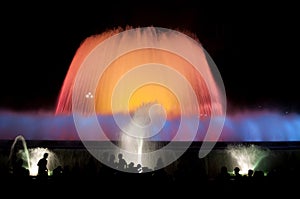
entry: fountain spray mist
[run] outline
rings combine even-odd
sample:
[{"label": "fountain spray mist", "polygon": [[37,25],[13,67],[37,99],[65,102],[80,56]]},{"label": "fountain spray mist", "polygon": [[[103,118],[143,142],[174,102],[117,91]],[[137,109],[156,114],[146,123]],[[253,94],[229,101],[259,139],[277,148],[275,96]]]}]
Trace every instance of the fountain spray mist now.
[{"label": "fountain spray mist", "polygon": [[[142,120],[135,117],[141,105],[154,102],[162,107],[166,112],[165,122],[160,134],[152,137],[150,141],[205,141],[209,117],[213,113],[223,115],[226,111],[226,104],[222,101],[221,92],[210,68],[210,62],[203,50],[197,42],[187,42],[184,38],[172,33],[150,27],[148,28],[125,32],[117,41],[113,41],[112,45],[106,46],[105,50],[97,48],[110,39],[123,33],[124,29],[119,28],[105,32],[99,35],[94,35],[86,39],[78,49],[72,61],[59,95],[55,115],[0,113],[0,139],[23,139],[18,135],[21,128],[23,136],[30,140],[77,140],[82,139],[77,134],[72,115],[72,107],[82,104],[85,108],[83,112],[88,116],[97,114],[98,121],[107,136],[99,135],[92,124],[94,120],[90,117],[82,117],[81,124],[84,127],[86,138],[93,141],[106,141],[110,138],[124,141],[120,145],[125,149],[139,153],[138,162],[142,161],[141,154],[149,148],[146,144],[145,139],[137,139],[137,147],[130,149],[133,138],[120,129],[114,118],[115,114],[119,114],[121,119],[126,113],[133,117],[133,122],[126,122],[124,126],[129,131],[142,121],[147,121],[149,114],[142,114]],[[250,112],[226,116],[224,127],[220,136],[209,136],[209,141],[239,142],[248,141],[300,141],[300,118],[298,114],[283,115],[274,111],[262,111],[258,112],[249,110]],[[185,115],[200,114],[196,138],[188,135],[194,120],[187,121],[184,125],[184,132],[174,139],[179,122],[178,117]],[[135,47],[135,44],[147,44],[150,48],[137,49],[118,55],[126,46]],[[160,80],[160,84],[153,82],[135,87],[131,85],[148,78],[152,78],[156,80]],[[186,56],[182,56],[162,48],[153,48],[160,45],[175,48]],[[169,71],[176,72],[185,80],[186,85],[174,77]],[[191,103],[193,92],[187,93],[188,85],[192,88],[198,103]],[[106,68],[99,72],[98,63],[105,64]],[[84,65],[89,65],[87,74],[83,73]],[[196,61],[192,63],[184,57],[193,57]],[[195,69],[194,65],[201,65],[201,73]],[[127,81],[123,81],[128,73],[133,74]],[[132,130],[132,134],[138,134],[137,130]],[[181,107],[187,111],[183,115]],[[71,101],[75,90],[76,97]],[[141,135],[150,131],[141,131]],[[136,70],[136,66],[144,70]],[[183,96],[179,101],[178,96]],[[166,66],[171,70],[165,70]],[[26,157],[28,163],[28,151]],[[91,88],[95,82],[96,86]]]},{"label": "fountain spray mist", "polygon": [[12,158],[15,152],[16,153],[14,149],[15,149],[15,146],[19,140],[20,141],[22,142],[23,149],[25,156],[25,158],[24,158],[27,165],[26,166],[29,170],[30,172],[31,168],[30,157],[29,153],[25,139],[22,135],[17,135],[19,136],[16,136],[13,143],[12,144],[10,151],[9,157],[9,161],[13,161],[15,160],[12,160]]},{"label": "fountain spray mist", "polygon": [[[201,47],[201,44],[181,33],[153,27],[129,29],[116,28],[103,33],[86,38],[77,51],[72,61],[60,92],[56,109],[56,115],[72,113],[72,96],[74,93],[76,79],[81,86],[77,88],[76,92],[85,98],[78,99],[87,109],[93,99],[95,114],[112,114],[117,112],[122,113],[133,112],[143,104],[156,102],[162,105],[166,111],[168,118],[180,116],[180,106],[185,106],[188,110],[188,114],[198,114],[202,116],[210,116],[213,112],[220,115],[225,114],[224,103],[221,96],[225,94],[220,91],[220,83],[215,80],[213,71],[209,65],[206,54]],[[179,83],[175,75],[171,75],[169,71],[164,69],[164,67],[170,68],[183,78],[188,84]],[[193,96],[187,92],[189,86],[191,86],[197,98],[199,108],[190,102]],[[136,76],[126,81],[122,81],[130,72],[135,72]],[[87,72],[89,76],[84,76],[83,70],[85,64],[89,64],[90,68]],[[153,80],[152,83],[138,85],[144,78]],[[113,41],[105,47],[104,51],[97,50],[108,41]],[[185,95],[180,105],[177,97],[182,94]],[[176,54],[167,48],[175,49],[182,54]],[[97,84],[95,93],[91,86],[94,82]],[[134,84],[136,87],[134,93],[131,89]],[[144,48],[137,45],[145,45],[150,47]],[[117,104],[114,111],[112,105],[113,103]],[[175,94],[173,88],[176,88],[179,92]],[[133,50],[124,52],[124,48]],[[198,72],[196,66],[202,69]],[[130,93],[130,99],[125,99]],[[139,67],[143,67],[143,70],[138,70]],[[115,40],[111,38],[121,37]],[[97,56],[90,56],[97,53]],[[187,60],[190,56],[192,60]],[[159,63],[159,67],[154,65]],[[160,80],[159,84],[155,84]]]},{"label": "fountain spray mist", "polygon": [[233,164],[240,168],[240,173],[243,174],[247,174],[249,169],[254,170],[255,170],[262,160],[269,155],[270,151],[268,148],[263,148],[263,147],[252,144],[248,145],[242,144],[235,144],[237,145],[230,144],[232,145],[228,145],[226,149],[227,153],[229,153],[233,161]]},{"label": "fountain spray mist", "polygon": [[[154,103],[147,103],[149,104],[144,104],[140,107],[133,113],[132,120],[129,124],[127,124],[125,132],[120,132],[120,137],[118,145],[121,148],[129,152],[128,155],[123,156],[127,161],[132,162],[146,166],[153,169],[157,160],[143,159],[143,154],[159,147],[159,144],[151,142],[151,138],[152,132],[159,132],[161,118],[166,117],[163,109],[158,106]],[[138,128],[140,129],[135,128],[137,125],[145,128]],[[137,154],[137,156],[133,155],[133,156],[129,155],[131,154]],[[152,123],[154,125],[149,125]]]},{"label": "fountain spray mist", "polygon": [[[59,160],[55,153],[52,151],[46,148],[41,147],[29,148],[28,149],[26,141],[24,137],[25,136],[19,135],[17,136],[16,136],[13,143],[12,143],[8,160],[12,165],[15,164],[16,159],[21,159],[27,164],[25,165],[21,165],[25,168],[29,170],[29,175],[34,176],[38,175],[38,168],[37,164],[39,160],[43,157],[44,153],[49,153],[47,165],[48,171],[48,175],[51,175],[53,169],[60,165],[61,165]],[[22,142],[22,146],[23,148],[16,147],[19,140],[20,141]]]},{"label": "fountain spray mist", "polygon": [[[167,120],[179,118],[179,127],[175,137],[185,137],[188,141],[182,149],[181,155],[194,139],[198,129],[199,119],[218,116],[217,120],[210,120],[207,130],[208,132],[203,141],[217,140],[220,135],[221,129],[224,122],[224,116],[226,108],[225,90],[217,69],[207,53],[197,41],[180,32],[163,28],[147,27],[125,30],[119,29],[113,30],[108,34],[102,34],[87,38],[79,48],[71,64],[61,91],[56,111],[57,115],[73,113],[76,128],[82,141],[86,141],[91,138],[86,135],[92,133],[101,135],[106,133],[101,126],[102,122],[97,120],[97,116],[110,115],[114,117],[116,125],[120,128],[121,142],[132,141],[122,133],[132,134],[139,137],[138,132],[144,136],[149,133],[151,137],[160,131],[147,131],[145,127],[137,122],[145,120],[151,112],[139,116],[146,117],[138,120],[131,118],[141,105],[153,102],[165,111],[165,117],[160,117],[160,127],[163,127]],[[159,156],[173,145],[168,145],[166,149],[160,150],[156,153],[143,153],[146,148],[142,139],[138,139],[137,151],[128,151],[138,156]],[[83,121],[88,117],[92,118],[91,123],[88,127]],[[202,155],[207,153],[213,146],[204,147],[209,150],[202,150]],[[116,116],[122,114],[123,120]],[[87,141],[84,145],[89,149]],[[168,159],[167,164],[172,163]]]}]

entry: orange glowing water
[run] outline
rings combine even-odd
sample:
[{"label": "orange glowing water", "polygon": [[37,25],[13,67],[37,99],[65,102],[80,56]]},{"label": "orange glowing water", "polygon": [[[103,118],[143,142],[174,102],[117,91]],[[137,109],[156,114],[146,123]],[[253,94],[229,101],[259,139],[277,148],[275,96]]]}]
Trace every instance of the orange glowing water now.
[{"label": "orange glowing water", "polygon": [[[138,49],[116,57],[112,63],[111,62],[99,79],[94,97],[95,103],[95,110],[97,114],[111,115],[113,113],[111,104],[113,100],[117,101],[114,112],[124,113],[133,112],[139,107],[144,104],[151,103],[157,103],[162,105],[166,112],[168,118],[176,117],[181,115],[181,111],[180,106],[184,106],[188,110],[189,114],[211,115],[212,111],[216,114],[223,114],[222,106],[220,102],[220,95],[206,59],[205,54],[198,43],[197,49],[201,53],[187,52],[195,56],[200,58],[199,64],[203,70],[201,74],[188,60],[183,57],[163,49],[151,48]],[[175,93],[167,87],[161,84],[151,83],[139,87],[133,92],[126,89],[134,84],[134,81],[122,85],[121,93],[118,93],[118,99],[112,99],[114,90],[118,82],[122,77],[135,68],[144,64],[152,65],[150,63],[157,63],[169,67],[174,70],[188,81],[194,91],[198,101],[199,108],[190,103],[190,96],[186,95],[183,101],[179,103]],[[71,63],[60,93],[56,110],[56,114],[70,114],[72,111],[72,91],[76,75],[82,64],[92,51],[105,40],[115,35],[124,31],[121,27],[117,29],[110,30],[98,35],[94,35],[86,38],[78,49]],[[161,33],[154,33],[150,28],[149,31],[142,32],[135,38],[129,35],[124,34],[120,42],[111,47],[113,50],[109,49],[103,52],[104,55],[111,56],[124,46],[133,45],[137,42],[156,43],[173,43],[178,48],[185,49],[190,49],[188,45],[185,41],[180,39],[174,40],[172,36]],[[158,68],[150,70],[146,75],[152,77],[161,76],[162,79],[166,79],[174,86],[179,87],[183,96],[186,89],[180,82],[174,81],[172,83],[172,78]],[[129,100],[124,97],[128,95],[128,92],[131,92]],[[143,78],[144,74],[135,78]],[[212,102],[216,106],[212,109]],[[79,84],[85,85],[84,81]],[[94,59],[94,64],[98,61]]]}]

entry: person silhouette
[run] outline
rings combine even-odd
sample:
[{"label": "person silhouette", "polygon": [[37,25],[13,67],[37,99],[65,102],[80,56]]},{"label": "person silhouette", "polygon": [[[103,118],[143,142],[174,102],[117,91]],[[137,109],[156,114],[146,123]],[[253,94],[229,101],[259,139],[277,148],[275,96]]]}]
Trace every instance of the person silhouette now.
[{"label": "person silhouette", "polygon": [[136,169],[137,173],[142,173],[143,171],[142,172],[142,168],[141,164],[137,164]]},{"label": "person silhouette", "polygon": [[22,159],[18,159],[16,163],[16,164],[13,169],[13,173],[15,176],[20,177],[29,176],[29,170],[24,167],[23,166],[23,161]]},{"label": "person silhouette", "polygon": [[116,161],[115,163],[115,159],[116,159],[114,154],[111,154],[108,161],[108,166],[109,166],[114,169],[116,169],[117,165]]},{"label": "person silhouette", "polygon": [[127,170],[128,171],[132,173],[137,173],[137,171],[135,167],[134,166],[134,162],[130,162],[128,165]]},{"label": "person silhouette", "polygon": [[220,170],[220,172],[217,177],[217,180],[220,182],[228,182],[230,179],[230,173],[229,175],[228,170],[226,166],[222,166]]},{"label": "person silhouette", "polygon": [[127,169],[127,163],[125,159],[123,158],[123,154],[119,153],[118,156],[118,160],[117,169],[123,171],[126,169]]},{"label": "person silhouette", "polygon": [[234,178],[236,181],[240,181],[242,179],[242,175],[238,172],[240,172],[240,168],[239,167],[235,167],[234,170]]},{"label": "person silhouette", "polygon": [[38,164],[38,176],[44,176],[42,177],[48,176],[48,170],[47,165],[48,161],[47,159],[49,154],[48,153],[44,153],[43,158],[42,158],[39,160],[37,166]]}]

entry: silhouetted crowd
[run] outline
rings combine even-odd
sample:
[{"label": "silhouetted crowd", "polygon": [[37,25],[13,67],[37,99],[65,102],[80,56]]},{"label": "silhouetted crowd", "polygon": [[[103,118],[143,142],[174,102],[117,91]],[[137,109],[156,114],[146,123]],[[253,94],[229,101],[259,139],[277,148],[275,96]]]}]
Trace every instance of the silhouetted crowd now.
[{"label": "silhouetted crowd", "polygon": [[1,180],[9,187],[19,187],[28,186],[40,189],[47,187],[55,188],[55,190],[66,190],[66,186],[70,186],[72,190],[82,190],[81,186],[88,186],[94,191],[99,188],[103,189],[107,187],[130,187],[136,189],[142,189],[153,186],[157,189],[161,189],[176,192],[187,188],[194,192],[208,192],[212,194],[233,194],[238,192],[242,192],[248,195],[254,195],[259,192],[268,193],[291,193],[297,191],[297,185],[300,179],[299,171],[293,168],[289,169],[275,169],[266,173],[262,171],[249,169],[247,174],[241,175],[239,167],[235,167],[233,172],[229,172],[226,166],[220,165],[220,170],[217,175],[212,178],[207,175],[205,170],[206,164],[199,159],[190,160],[188,156],[185,160],[183,155],[176,163],[176,169],[172,170],[162,166],[162,159],[158,158],[156,167],[152,170],[139,164],[136,165],[132,162],[127,163],[120,152],[117,158],[113,155],[102,157],[107,161],[105,165],[91,156],[84,166],[74,165],[59,165],[53,170],[51,175],[45,175],[45,165],[47,162],[47,153],[39,162],[39,167],[42,167],[37,176],[30,176],[28,171],[23,165],[22,159],[16,160],[11,171],[5,172],[1,171]]}]

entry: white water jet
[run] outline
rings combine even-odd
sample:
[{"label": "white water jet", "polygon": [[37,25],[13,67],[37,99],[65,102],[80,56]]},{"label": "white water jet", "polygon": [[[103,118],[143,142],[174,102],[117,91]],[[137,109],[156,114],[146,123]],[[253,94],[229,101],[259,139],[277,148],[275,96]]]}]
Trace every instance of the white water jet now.
[{"label": "white water jet", "polygon": [[[147,103],[149,104],[144,104],[140,107],[133,113],[132,120],[128,125],[125,132],[120,132],[120,139],[119,144],[120,148],[130,153],[124,156],[125,160],[126,158],[127,163],[132,162],[136,163],[134,165],[141,164],[142,166],[146,166],[152,169],[155,166],[156,160],[147,160],[143,159],[143,153],[148,152],[152,150],[156,147],[154,143],[150,143],[148,138],[154,133],[154,134],[158,133],[160,128],[162,127],[161,121],[163,121],[166,116],[164,111],[159,104],[151,103]],[[117,152],[122,154],[122,151]],[[136,128],[137,125],[140,128]],[[138,132],[134,131],[141,130]]]},{"label": "white water jet", "polygon": [[30,170],[29,171],[31,170],[31,167],[29,153],[27,147],[27,145],[25,139],[22,135],[17,135],[19,136],[16,136],[10,150],[9,159],[10,160],[12,160],[12,156],[15,154],[13,154],[14,152],[15,146],[19,140],[20,141],[22,142],[23,152],[24,155],[23,155],[22,159],[25,160],[26,164],[28,164],[24,167]]}]

